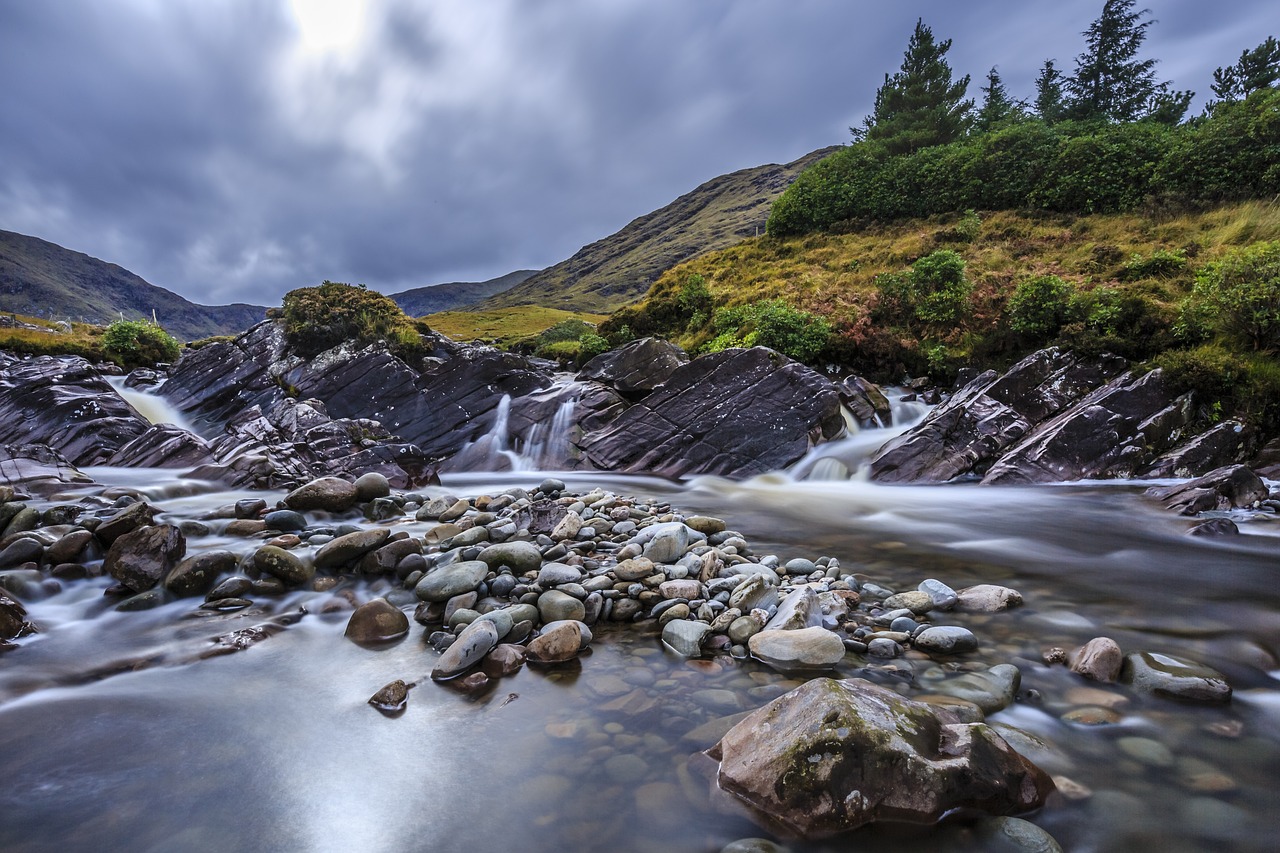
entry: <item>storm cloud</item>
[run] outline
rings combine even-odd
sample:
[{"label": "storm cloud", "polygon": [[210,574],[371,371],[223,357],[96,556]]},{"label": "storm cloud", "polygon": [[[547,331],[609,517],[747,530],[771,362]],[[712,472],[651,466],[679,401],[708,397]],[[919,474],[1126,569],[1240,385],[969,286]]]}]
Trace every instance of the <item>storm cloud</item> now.
[{"label": "storm cloud", "polygon": [[[912,4],[799,0],[432,0],[278,0],[62,0],[46,3],[0,0],[0,227],[33,235],[118,263],[197,302],[277,304],[284,291],[326,279],[362,282],[387,292],[450,280],[476,280],[553,263],[721,172],[790,159],[842,141],[868,111],[884,73],[895,70],[917,16],[955,44],[948,56],[957,74],[972,74],[971,95],[994,64],[1015,96],[1031,97],[1037,68],[1049,57],[1068,71],[1102,2],[918,0]],[[1154,19],[1146,46],[1162,78],[1207,97],[1213,71],[1275,31],[1270,0],[1151,0]]]}]

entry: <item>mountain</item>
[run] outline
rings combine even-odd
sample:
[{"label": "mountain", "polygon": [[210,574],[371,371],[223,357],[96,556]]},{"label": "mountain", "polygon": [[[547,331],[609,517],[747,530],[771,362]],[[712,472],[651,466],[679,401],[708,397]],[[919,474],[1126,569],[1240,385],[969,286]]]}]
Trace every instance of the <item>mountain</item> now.
[{"label": "mountain", "polygon": [[0,230],[0,310],[44,318],[106,324],[124,315],[126,319],[150,318],[154,315],[168,332],[181,339],[193,340],[214,335],[240,333],[263,318],[265,307],[240,303],[222,306],[200,306],[170,291],[154,285],[121,267],[31,236]]},{"label": "mountain", "polygon": [[582,248],[570,258],[532,275],[520,284],[475,306],[477,310],[528,305],[537,305],[581,312],[607,313],[642,297],[661,273],[679,263],[764,232],[771,205],[805,168],[838,149],[834,147],[816,151],[785,165],[773,164],[742,170],[714,178],[658,210],[638,218],[614,234]]},{"label": "mountain", "polygon": [[389,295],[408,316],[417,317],[429,314],[460,309],[478,303],[486,298],[506,291],[520,284],[536,273],[536,270],[520,270],[482,282],[454,282],[416,288]]}]

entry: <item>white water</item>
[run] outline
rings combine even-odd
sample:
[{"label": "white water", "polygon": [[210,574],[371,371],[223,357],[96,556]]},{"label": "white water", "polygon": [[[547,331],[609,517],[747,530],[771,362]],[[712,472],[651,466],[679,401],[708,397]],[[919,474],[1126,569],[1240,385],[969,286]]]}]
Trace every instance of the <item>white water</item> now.
[{"label": "white water", "polygon": [[194,431],[190,423],[167,399],[156,394],[124,386],[125,377],[106,377],[108,382],[121,398],[152,425],[169,424],[188,431]]},{"label": "white water", "polygon": [[877,428],[859,428],[856,420],[846,410],[845,419],[849,434],[844,439],[817,445],[788,471],[794,480],[833,480],[866,479],[867,462],[888,441],[903,433],[923,420],[931,408],[917,400],[902,402],[904,393],[896,389],[885,389],[891,408],[890,425]]}]

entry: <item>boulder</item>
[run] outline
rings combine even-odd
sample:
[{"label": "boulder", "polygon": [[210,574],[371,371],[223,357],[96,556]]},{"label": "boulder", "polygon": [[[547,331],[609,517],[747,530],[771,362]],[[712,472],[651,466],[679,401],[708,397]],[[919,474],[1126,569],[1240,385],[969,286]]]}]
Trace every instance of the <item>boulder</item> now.
[{"label": "boulder", "polygon": [[320,477],[290,492],[284,499],[284,504],[290,509],[301,512],[318,510],[337,513],[345,512],[356,504],[358,495],[354,483],[335,477]]},{"label": "boulder", "polygon": [[839,384],[838,388],[842,401],[847,406],[862,428],[874,428],[890,426],[892,420],[892,411],[890,403],[879,386],[859,376],[849,376]]},{"label": "boulder", "polygon": [[138,501],[126,506],[98,525],[94,532],[104,545],[110,546],[119,538],[125,534],[153,523],[157,510],[144,501]]},{"label": "boulder", "polygon": [[1256,444],[1256,430],[1235,420],[1226,420],[1159,457],[1144,471],[1143,476],[1153,478],[1186,478],[1245,461]]},{"label": "boulder", "polygon": [[404,637],[409,632],[409,621],[404,613],[384,598],[378,598],[361,605],[352,614],[343,635],[359,645],[378,645],[387,643]]},{"label": "boulder", "polygon": [[104,572],[136,592],[144,592],[152,588],[174,568],[184,557],[186,545],[185,536],[176,526],[164,524],[137,528],[116,538],[107,553],[103,566]]},{"label": "boulder", "polygon": [[1249,506],[1268,497],[1268,490],[1261,478],[1247,467],[1240,464],[1217,469],[1190,481],[1171,486],[1149,488],[1144,494],[1161,502],[1167,509],[1176,510],[1185,515],[1193,515],[1210,510],[1224,510]]},{"label": "boulder", "polygon": [[595,356],[584,365],[577,376],[578,381],[594,380],[610,386],[626,399],[634,402],[642,399],[665,382],[675,370],[689,361],[687,354],[680,348],[664,340],[648,337],[631,342],[614,350]]},{"label": "boulder", "polygon": [[750,636],[748,646],[752,656],[777,669],[784,671],[832,668],[843,659],[845,652],[844,644],[838,635],[821,627],[809,627],[791,630],[763,630]]},{"label": "boulder", "polygon": [[995,730],[982,723],[964,723],[944,708],[911,701],[893,691],[860,679],[845,681],[814,679],[762,707],[735,725],[707,755],[719,762],[718,786],[752,807],[765,821],[807,838],[827,836],[881,820],[933,823],[955,809],[971,809],[996,814],[1012,814],[1039,808],[1055,787],[1048,775],[1012,748]]},{"label": "boulder", "polygon": [[625,471],[644,471],[673,476],[703,473],[743,477],[783,468],[799,460],[815,443],[840,437],[844,430],[838,393],[828,379],[770,349],[755,347],[705,355],[677,368],[662,385],[607,426],[587,433],[578,443],[587,461],[597,468]]},{"label": "boulder", "polygon": [[122,467],[191,468],[216,462],[209,443],[200,436],[171,424],[158,424],[151,427],[115,451],[104,464]]},{"label": "boulder", "polygon": [[92,484],[92,479],[78,470],[61,454],[47,445],[37,444],[0,444],[0,485],[7,485],[34,494],[47,494],[63,490],[66,486]]}]

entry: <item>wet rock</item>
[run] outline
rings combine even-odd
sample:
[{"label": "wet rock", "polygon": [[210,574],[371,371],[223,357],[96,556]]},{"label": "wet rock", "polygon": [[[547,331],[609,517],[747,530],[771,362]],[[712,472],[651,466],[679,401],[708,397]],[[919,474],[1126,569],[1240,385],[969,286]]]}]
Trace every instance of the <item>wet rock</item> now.
[{"label": "wet rock", "polygon": [[503,567],[509,567],[514,575],[519,575],[538,570],[542,562],[541,554],[538,548],[530,542],[522,541],[511,541],[488,545],[480,554],[478,559],[486,564],[490,569],[495,571]]},{"label": "wet rock", "polygon": [[138,501],[127,506],[97,526],[93,533],[107,546],[111,546],[120,536],[144,526],[148,526],[154,523],[156,509],[143,501]]},{"label": "wet rock", "polygon": [[120,467],[136,467],[189,469],[215,462],[215,458],[208,442],[200,436],[171,424],[156,424],[148,427],[145,431],[122,446],[107,459],[104,464]]},{"label": "wet rock", "polygon": [[1241,464],[1217,469],[1183,484],[1148,489],[1144,494],[1159,501],[1168,509],[1175,510],[1184,515],[1193,515],[1205,511],[1248,507],[1267,498],[1268,492],[1266,485],[1252,470]]},{"label": "wet rock", "polygon": [[95,559],[101,555],[101,551],[96,547],[94,533],[88,530],[81,529],[72,531],[61,537],[46,550],[46,558],[49,563],[56,565],[65,563],[86,562]]},{"label": "wet rock", "polygon": [[652,560],[644,557],[636,557],[618,563],[613,570],[618,579],[622,581],[637,581],[652,575],[658,570]]},{"label": "wet rock", "polygon": [[1212,518],[1194,525],[1187,531],[1187,535],[1197,537],[1215,538],[1225,536],[1234,536],[1239,534],[1239,528],[1232,520],[1224,518]]},{"label": "wet rock", "polygon": [[766,609],[778,603],[778,592],[776,583],[771,582],[770,578],[761,574],[755,574],[748,577],[735,588],[730,598],[729,606],[740,610],[745,613],[757,608]]},{"label": "wet rock", "polygon": [[383,545],[391,534],[387,528],[366,528],[336,538],[324,544],[314,556],[315,569],[322,570],[336,568],[352,563],[367,553]]},{"label": "wet rock", "polygon": [[580,381],[594,380],[610,386],[625,398],[633,402],[642,399],[667,380],[678,367],[688,362],[688,357],[682,349],[661,339],[649,337],[637,340],[611,351],[594,357],[583,366],[576,378]]},{"label": "wet rock", "polygon": [[406,708],[409,689],[409,685],[398,679],[389,683],[379,690],[367,702],[385,715],[392,716],[398,715]]},{"label": "wet rock", "polygon": [[734,644],[745,645],[752,636],[763,629],[761,621],[750,615],[746,615],[733,619],[728,628],[727,635]]},{"label": "wet rock", "polygon": [[785,671],[807,669],[820,669],[832,667],[843,659],[845,652],[844,644],[837,635],[819,626],[789,630],[764,630],[749,637],[748,646],[752,656],[773,667]]},{"label": "wet rock", "polygon": [[314,480],[290,492],[284,499],[285,505],[290,509],[302,512],[318,510],[337,513],[345,512],[355,506],[359,495],[354,484],[335,477],[323,477]]},{"label": "wet rock", "polygon": [[891,405],[879,386],[859,376],[849,376],[839,384],[840,397],[863,428],[874,428],[890,425],[892,418]]},{"label": "wet rock", "polygon": [[662,636],[663,643],[675,653],[684,657],[698,657],[702,654],[701,647],[702,643],[710,631],[710,626],[705,623],[683,619],[676,619],[666,623],[663,629]]},{"label": "wet rock", "polygon": [[185,537],[177,526],[166,524],[139,528],[120,536],[114,541],[105,558],[103,568],[106,573],[134,591],[141,592],[151,589],[183,559],[186,547]]},{"label": "wet rock", "polygon": [[497,645],[499,638],[497,627],[490,621],[476,621],[467,626],[456,639],[442,654],[431,674],[433,680],[440,681],[452,679],[466,672],[480,661]]},{"label": "wet rock", "polygon": [[1063,848],[1049,833],[1027,820],[1011,817],[995,817],[983,821],[978,831],[990,843],[997,845],[1002,850],[1007,850],[1011,853],[1063,853]]},{"label": "wet rock", "polygon": [[36,632],[34,626],[26,619],[27,613],[21,603],[0,591],[0,641],[11,640],[23,635]]},{"label": "wet rock", "polygon": [[545,588],[562,584],[577,583],[582,580],[583,574],[580,568],[556,562],[549,562],[543,565],[537,576],[537,582],[541,587]]},{"label": "wet rock", "polygon": [[420,600],[430,602],[444,602],[457,595],[476,590],[488,574],[489,568],[485,563],[478,561],[465,561],[432,569],[419,581],[414,590],[416,595]]},{"label": "wet rock", "polygon": [[934,605],[933,597],[926,591],[915,590],[896,594],[884,599],[884,607],[889,610],[910,609],[914,615],[922,615],[933,609]]},{"label": "wet rock", "polygon": [[802,629],[821,625],[822,615],[817,593],[812,587],[802,586],[791,591],[779,604],[776,613],[764,627],[770,631]]},{"label": "wet rock", "polygon": [[1186,701],[1208,703],[1225,703],[1231,700],[1232,690],[1222,674],[1205,665],[1163,654],[1151,652],[1138,652],[1125,656],[1120,680],[1132,685],[1136,690],[1158,696]]},{"label": "wet rock", "polygon": [[587,433],[578,443],[587,459],[594,467],[611,470],[643,471],[675,476],[703,473],[740,477],[781,469],[800,459],[815,442],[837,438],[844,430],[838,394],[829,380],[773,351],[758,347],[704,355],[674,370],[663,385],[606,426]]},{"label": "wet rock", "polygon": [[[202,595],[209,589],[220,575],[234,571],[238,563],[238,556],[228,551],[208,551],[187,557],[175,566],[165,577],[163,583],[166,590],[178,597]],[[242,594],[244,590],[240,590],[237,595]]]},{"label": "wet rock", "polygon": [[206,594],[206,601],[215,601],[220,599],[239,598],[246,594],[252,588],[252,582],[248,577],[238,576],[226,579]]},{"label": "wet rock", "polygon": [[955,626],[936,626],[924,629],[912,639],[912,644],[916,649],[937,654],[957,654],[975,651],[978,647],[977,637],[966,628]]},{"label": "wet rock", "polygon": [[769,703],[734,726],[708,754],[719,761],[718,785],[793,833],[810,838],[846,831],[877,820],[903,820],[929,824],[957,807],[998,814],[1039,808],[1054,786],[1048,775],[1012,749],[993,729],[982,723],[961,723],[944,710],[909,700],[892,691],[861,680],[839,681],[818,678]]},{"label": "wet rock", "polygon": [[352,613],[343,635],[359,645],[370,646],[384,644],[401,638],[408,633],[409,625],[407,616],[384,598],[378,598],[361,605]]},{"label": "wet rock", "polygon": [[1071,671],[1091,680],[1106,683],[1114,682],[1119,676],[1123,661],[1123,652],[1115,641],[1106,637],[1099,637],[1091,640],[1072,655],[1070,665]]},{"label": "wet rock", "polygon": [[80,485],[92,483],[91,479],[78,470],[64,457],[48,445],[37,443],[24,444],[0,444],[0,483],[20,488],[33,494],[48,494],[62,489],[68,485]]},{"label": "wet rock", "polygon": [[45,549],[39,540],[26,538],[21,538],[13,541],[8,545],[0,550],[0,569],[10,568],[18,566],[29,561],[39,563]]},{"label": "wet rock", "polygon": [[266,514],[263,519],[267,528],[287,532],[301,531],[306,529],[307,523],[305,516],[295,510],[276,510]]},{"label": "wet rock", "polygon": [[482,671],[490,678],[497,678],[510,676],[519,670],[525,663],[527,656],[526,650],[521,646],[513,644],[498,644],[487,654],[482,663]]},{"label": "wet rock", "polygon": [[571,622],[563,622],[553,628],[544,631],[528,643],[527,648],[528,660],[542,663],[553,663],[566,661],[576,657],[580,650],[581,642],[581,634],[579,628]]},{"label": "wet rock", "polygon": [[357,477],[354,483],[358,502],[365,503],[391,495],[391,486],[386,476],[380,472],[370,471]]},{"label": "wet rock", "polygon": [[538,610],[541,618],[544,623],[566,620],[582,621],[585,616],[585,607],[583,602],[559,590],[550,590],[540,595],[537,602]]},{"label": "wet rock", "polygon": [[932,685],[934,692],[960,699],[976,705],[986,714],[992,714],[1012,704],[1016,696],[1021,683],[1021,671],[1013,664],[999,664],[985,671],[961,674]]},{"label": "wet rock", "polygon": [[1256,446],[1256,431],[1238,421],[1226,420],[1161,456],[1143,473],[1146,478],[1187,478],[1245,461]]},{"label": "wet rock", "polygon": [[259,571],[277,578],[287,584],[296,586],[306,583],[314,577],[314,566],[304,561],[291,552],[279,547],[267,545],[257,549],[253,556],[254,565]]},{"label": "wet rock", "polygon": [[961,590],[958,594],[954,609],[965,612],[988,613],[1001,612],[1010,608],[1023,605],[1023,598],[1020,592],[1007,587],[988,584],[981,584]]}]

